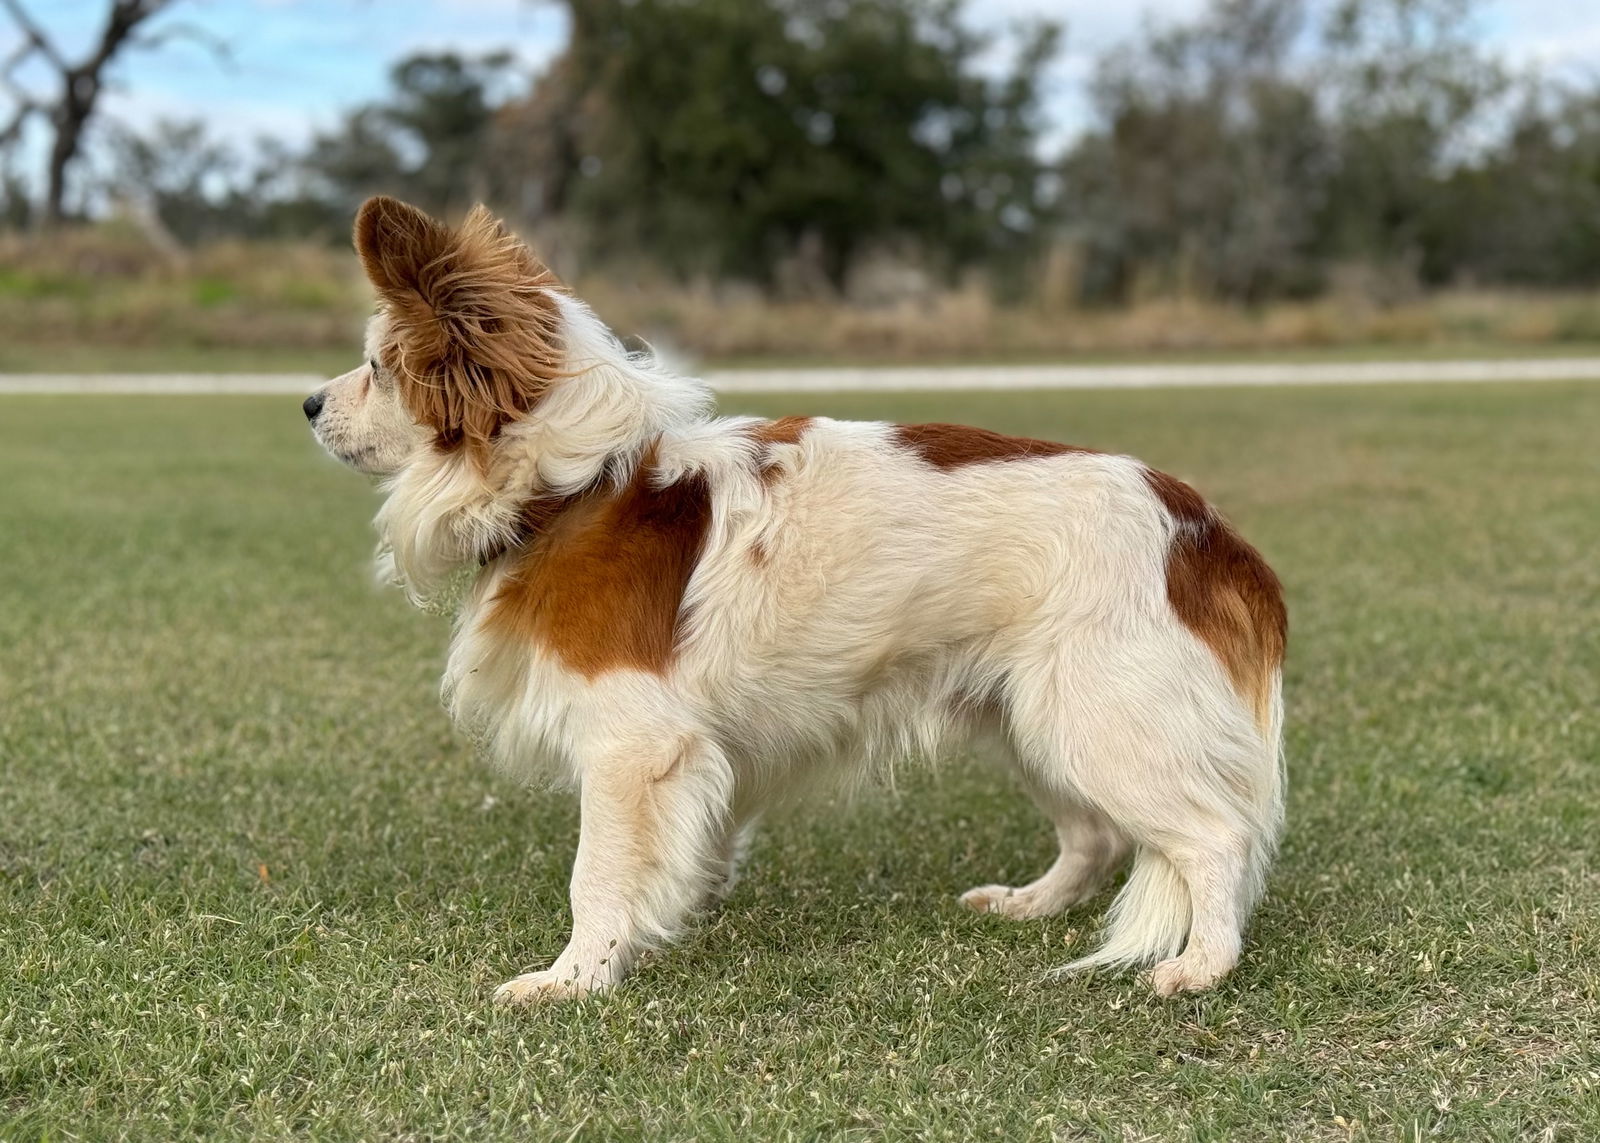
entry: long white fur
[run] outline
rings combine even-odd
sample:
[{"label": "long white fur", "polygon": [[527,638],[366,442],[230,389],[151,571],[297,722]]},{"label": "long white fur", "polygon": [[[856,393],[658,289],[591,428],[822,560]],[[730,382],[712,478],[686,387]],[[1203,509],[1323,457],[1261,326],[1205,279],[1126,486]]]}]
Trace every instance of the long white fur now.
[{"label": "long white fur", "polygon": [[[526,777],[553,776],[580,788],[583,826],[572,886],[573,938],[551,968],[507,982],[498,998],[518,1002],[606,987],[619,980],[642,949],[673,936],[707,897],[732,880],[732,864],[762,812],[820,775],[942,750],[981,730],[991,730],[1061,834],[1062,858],[1032,886],[973,889],[968,904],[1019,917],[1059,910],[1086,896],[1131,850],[1133,871],[1112,906],[1103,946],[1069,968],[1157,962],[1158,990],[1205,987],[1230,969],[1274,851],[1283,811],[1277,687],[1268,728],[1259,728],[1213,653],[1177,619],[1167,599],[1164,568],[1173,524],[1132,458],[1082,453],[937,470],[897,443],[890,425],[815,420],[797,443],[771,446],[780,477],[759,479],[749,419],[713,419],[707,387],[627,353],[583,304],[559,295],[569,370],[523,421],[504,430],[488,473],[423,445],[424,436],[378,442],[368,470],[390,473],[378,522],[384,571],[420,600],[512,537],[519,505],[535,492],[568,492],[628,476],[651,444],[659,481],[702,475],[712,491],[712,524],[685,597],[680,649],[667,676],[619,670],[586,680],[539,647],[509,642],[483,621],[511,561],[498,558],[480,571],[460,611],[443,683],[450,712],[482,736],[501,765]],[[343,378],[329,386],[329,403],[355,400]]]}]

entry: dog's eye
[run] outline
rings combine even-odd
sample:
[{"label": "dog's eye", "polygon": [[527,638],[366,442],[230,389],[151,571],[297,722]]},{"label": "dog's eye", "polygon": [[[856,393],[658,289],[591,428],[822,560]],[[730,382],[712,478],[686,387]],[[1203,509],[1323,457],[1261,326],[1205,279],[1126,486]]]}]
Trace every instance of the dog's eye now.
[{"label": "dog's eye", "polygon": [[374,373],[378,372],[380,367],[376,359],[369,359],[369,367]]}]

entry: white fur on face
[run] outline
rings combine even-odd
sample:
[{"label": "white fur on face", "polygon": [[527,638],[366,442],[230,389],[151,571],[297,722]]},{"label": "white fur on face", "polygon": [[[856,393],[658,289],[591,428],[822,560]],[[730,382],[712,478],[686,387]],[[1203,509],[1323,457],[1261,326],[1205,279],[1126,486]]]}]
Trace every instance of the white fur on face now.
[{"label": "white fur on face", "polygon": [[316,439],[336,458],[364,473],[381,477],[396,474],[426,445],[428,433],[414,422],[401,401],[393,377],[376,363],[376,347],[386,330],[382,318],[374,318],[369,327],[367,339],[368,362],[330,381],[318,391],[325,397],[323,407],[311,426]]}]

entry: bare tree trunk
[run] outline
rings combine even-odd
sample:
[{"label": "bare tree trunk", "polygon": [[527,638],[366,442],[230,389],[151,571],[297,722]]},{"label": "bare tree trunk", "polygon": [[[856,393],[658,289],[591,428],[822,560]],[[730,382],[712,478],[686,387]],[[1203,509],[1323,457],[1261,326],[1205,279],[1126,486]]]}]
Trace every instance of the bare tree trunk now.
[{"label": "bare tree trunk", "polygon": [[20,131],[21,122],[31,111],[45,112],[54,134],[49,155],[43,225],[50,228],[64,219],[69,168],[80,153],[86,130],[94,115],[107,67],[121,50],[137,42],[134,35],[139,26],[171,5],[176,0],[113,0],[93,51],[79,63],[71,65],[22,5],[22,0],[0,0],[23,35],[24,45],[10,63],[5,77],[10,83],[10,69],[33,54],[41,56],[57,71],[61,85],[60,97],[50,107],[31,101],[23,102],[10,134]]},{"label": "bare tree trunk", "polygon": [[50,151],[43,219],[43,226],[54,227],[64,219],[67,169],[80,150],[88,109],[77,106],[67,106],[64,99],[51,118],[55,132]]}]

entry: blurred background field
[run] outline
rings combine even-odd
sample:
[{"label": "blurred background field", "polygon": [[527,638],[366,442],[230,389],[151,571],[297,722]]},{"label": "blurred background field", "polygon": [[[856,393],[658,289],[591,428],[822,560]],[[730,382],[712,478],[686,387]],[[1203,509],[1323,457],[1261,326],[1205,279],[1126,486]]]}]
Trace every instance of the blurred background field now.
[{"label": "blurred background field", "polygon": [[407,0],[399,5],[207,4],[192,0],[14,0],[0,14],[0,369],[342,369],[369,303],[347,245],[348,218],[366,193],[392,192],[450,218],[481,198],[501,213],[624,334],[644,337],[687,363],[1055,361],[1083,357],[1280,354],[1457,355],[1588,352],[1600,345],[1600,84],[1581,50],[1596,21],[1490,0],[1154,0],[1114,21],[1095,5],[1008,0],[1003,4],[889,0]]},{"label": "blurred background field", "polygon": [[[1159,298],[1123,306],[1087,307],[998,302],[979,285],[886,304],[856,305],[844,299],[788,299],[706,285],[628,284],[598,274],[572,284],[618,330],[631,332],[691,365],[1089,360],[1166,357],[1483,356],[1585,353],[1600,350],[1600,293],[1452,289],[1382,306],[1356,293],[1274,301],[1251,307],[1195,297]],[[175,262],[151,248],[140,234],[116,222],[59,234],[0,237],[0,371],[334,371],[349,369],[371,301],[352,254],[335,245],[235,240],[207,243]]]}]

